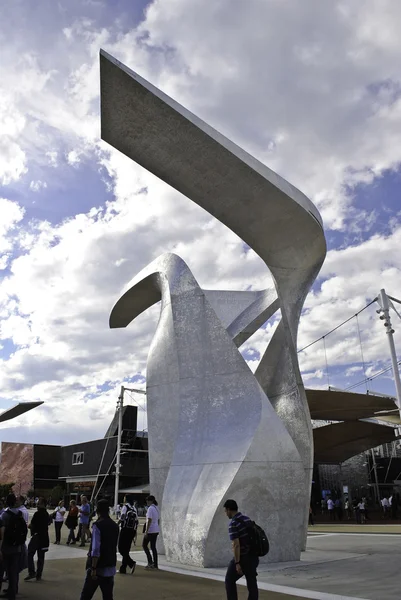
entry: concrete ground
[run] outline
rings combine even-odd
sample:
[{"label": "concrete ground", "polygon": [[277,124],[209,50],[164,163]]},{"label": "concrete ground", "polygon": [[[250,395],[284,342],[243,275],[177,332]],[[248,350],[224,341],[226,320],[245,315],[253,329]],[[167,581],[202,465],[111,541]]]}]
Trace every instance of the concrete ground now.
[{"label": "concrete ground", "polygon": [[[397,526],[379,525],[379,531],[373,533],[363,526],[328,525],[310,528],[307,549],[300,562],[259,566],[260,600],[292,600],[303,598],[314,600],[399,600],[399,573],[401,558],[401,535]],[[143,568],[146,563],[143,551],[137,546],[132,554],[139,564],[134,575],[117,575],[115,579],[115,598],[119,600],[130,600],[137,595],[157,600],[181,598],[185,600],[215,599],[224,600],[224,569],[198,569],[168,563],[160,556],[160,571],[148,572]],[[20,597],[44,600],[56,598],[60,600],[79,598],[85,574],[86,550],[76,546],[68,547],[64,543],[58,546],[52,544],[46,560],[43,582],[20,582]],[[245,586],[238,586],[240,600],[248,597]],[[63,542],[67,531],[63,526]],[[51,540],[55,539],[51,530]]]},{"label": "concrete ground", "polygon": [[310,526],[309,531],[312,534],[317,532],[326,533],[359,533],[357,534],[366,533],[376,533],[397,534],[401,535],[401,524],[373,524],[367,523],[363,524],[344,524],[346,523],[338,524],[334,523],[332,524],[317,524],[314,526]]},{"label": "concrete ground", "polygon": [[[217,580],[174,573],[162,569],[150,572],[143,568],[146,563],[143,551],[137,552],[142,540],[138,539],[135,555],[139,555],[139,561],[142,565],[138,565],[134,575],[116,575],[114,597],[118,600],[132,600],[132,598],[148,598],[152,600],[175,600],[179,598],[183,600],[225,600],[224,582]],[[68,531],[64,526],[62,532],[62,541],[60,545],[51,544],[50,549],[46,556],[43,578],[42,582],[30,581],[22,581],[27,572],[21,573],[18,598],[37,600],[66,600],[79,599],[85,576],[85,565],[88,546],[84,549],[77,546],[69,546],[65,544]],[[260,600],[299,600],[298,596],[290,594],[276,592],[260,591]],[[238,586],[238,600],[245,600],[248,592],[244,586]],[[54,527],[49,527],[50,541],[54,541]],[[102,598],[99,590],[94,598]]]},{"label": "concrete ground", "polygon": [[[133,575],[116,575],[114,593],[116,600],[132,600],[132,598],[148,598],[154,600],[175,600],[179,598],[186,600],[225,600],[224,584],[218,581],[177,574],[161,570],[149,572],[139,565]],[[19,587],[19,598],[37,600],[66,600],[79,599],[85,576],[85,568],[86,556],[84,551],[78,549],[56,546],[50,550],[46,558],[42,582],[30,581],[26,582],[22,580]],[[260,591],[260,600],[299,600],[298,596]],[[245,600],[247,596],[246,588],[240,586],[238,596],[240,600]],[[102,598],[99,590],[94,598]]]},{"label": "concrete ground", "polygon": [[373,600],[395,600],[400,598],[399,577],[401,558],[401,536],[394,533],[338,533],[333,532],[322,534],[311,534],[308,539],[307,551],[303,554],[301,565],[272,571],[266,573],[266,579],[272,584],[292,586],[298,588]]},{"label": "concrete ground", "polygon": [[[309,532],[307,550],[302,555],[301,561],[282,564],[261,564],[258,569],[259,575],[258,579],[259,587],[271,593],[281,591],[295,596],[320,600],[399,600],[399,575],[401,560],[401,535],[391,532],[387,534],[387,528],[382,526],[383,533],[348,533],[332,531],[328,533]],[[163,568],[183,573],[191,572],[198,575],[224,579],[224,569],[195,569],[167,563],[162,556],[160,562]],[[136,560],[141,560],[141,552],[136,554]]]}]

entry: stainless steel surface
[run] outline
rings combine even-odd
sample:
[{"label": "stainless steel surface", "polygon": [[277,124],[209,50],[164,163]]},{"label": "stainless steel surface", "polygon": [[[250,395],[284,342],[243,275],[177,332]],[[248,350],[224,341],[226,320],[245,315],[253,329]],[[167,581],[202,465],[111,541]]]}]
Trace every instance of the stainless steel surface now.
[{"label": "stainless steel surface", "polygon": [[[202,566],[223,566],[230,556],[226,520],[222,507],[226,498],[235,497],[241,509],[264,526],[271,540],[270,561],[298,560],[305,540],[313,455],[313,442],[309,411],[297,360],[296,341],[298,324],[303,302],[324,260],[326,248],[319,212],[300,191],[113,58],[101,52],[101,92],[102,138],[193,200],[239,235],[267,263],[277,289],[258,292],[203,292],[185,263],[177,255],[165,254],[140,273],[114,307],[110,319],[110,327],[125,327],[148,307],[162,299],[160,321],[150,349],[147,374],[148,416],[151,491],[161,500],[161,519],[166,555],[171,560]],[[254,377],[236,348],[279,308],[282,319]]]}]

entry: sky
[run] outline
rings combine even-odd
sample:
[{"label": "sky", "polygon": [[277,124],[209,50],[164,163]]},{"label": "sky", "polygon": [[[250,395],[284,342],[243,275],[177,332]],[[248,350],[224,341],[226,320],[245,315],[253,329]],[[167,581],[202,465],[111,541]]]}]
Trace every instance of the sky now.
[{"label": "sky", "polygon": [[[328,246],[327,258],[306,302],[299,330],[299,349],[309,344],[374,300],[381,288],[401,300],[401,211],[400,190],[401,134],[400,5],[390,0],[302,0],[214,0],[157,0],[150,2],[83,0],[0,1],[0,409],[12,406],[15,401],[43,400],[45,405],[1,427],[0,440],[65,444],[103,436],[113,415],[120,386],[145,388],[147,354],[157,324],[158,306],[144,314],[125,330],[108,330],[110,309],[126,285],[141,269],[165,251],[175,252],[185,259],[202,287],[212,289],[263,289],[270,276],[264,263],[227,228],[177,192],[100,140],[99,95],[99,48],[103,48],[291,182],[311,198],[322,214]],[[306,387],[350,387],[390,365],[386,334],[373,305],[332,335],[314,345],[299,355]],[[240,348],[253,371],[277,322],[274,318]],[[391,371],[368,384],[375,391],[394,394]],[[395,342],[401,358],[401,322],[394,313]],[[360,384],[354,391],[365,392],[367,386]]]}]

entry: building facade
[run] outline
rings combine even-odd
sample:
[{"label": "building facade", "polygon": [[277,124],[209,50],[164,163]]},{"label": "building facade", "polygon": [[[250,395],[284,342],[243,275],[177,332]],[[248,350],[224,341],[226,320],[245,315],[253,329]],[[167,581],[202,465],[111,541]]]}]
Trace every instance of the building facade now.
[{"label": "building facade", "polygon": [[[117,447],[118,420],[116,415],[103,438],[65,446],[3,442],[1,446],[0,475],[0,484],[14,483],[14,493],[25,495],[31,490],[36,496],[43,496],[48,499],[56,486],[61,486],[65,491],[65,501],[82,495],[114,498],[115,474]],[[121,500],[128,492],[143,500],[145,490],[149,484],[148,440],[147,432],[137,432],[137,406],[128,406],[123,408],[122,446],[120,478]]]},{"label": "building facade", "polygon": [[59,469],[61,450],[61,446],[34,444],[26,444],[7,442],[2,442],[1,447],[0,474],[0,483],[5,484],[14,483],[14,492],[17,494],[27,495],[30,490],[35,491],[35,495],[48,497],[52,489],[59,484]]},{"label": "building facade", "polygon": [[[74,498],[82,494],[89,496],[114,497],[115,473],[117,446],[118,420],[115,416],[104,438],[62,447],[61,454],[59,477],[65,483],[67,496]],[[135,490],[148,485],[149,479],[148,442],[147,432],[137,432],[136,428],[137,420],[137,407],[127,406],[123,410],[122,445],[120,484],[120,490]],[[121,491],[122,496],[127,492]]]}]

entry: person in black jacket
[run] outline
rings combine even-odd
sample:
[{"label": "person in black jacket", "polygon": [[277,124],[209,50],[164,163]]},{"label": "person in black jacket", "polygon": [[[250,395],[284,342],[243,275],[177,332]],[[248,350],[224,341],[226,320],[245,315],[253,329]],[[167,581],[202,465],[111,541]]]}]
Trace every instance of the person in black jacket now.
[{"label": "person in black jacket", "polygon": [[69,533],[67,541],[67,545],[71,544],[75,545],[77,540],[75,536],[75,530],[78,525],[78,517],[79,513],[78,508],[75,500],[71,500],[68,514],[65,523],[68,529],[69,529]]},{"label": "person in black jacket", "polygon": [[[37,582],[41,580],[42,576],[45,558],[45,554],[49,548],[49,535],[48,530],[51,519],[49,514],[46,509],[46,502],[44,498],[39,498],[36,512],[33,516],[29,528],[32,536],[28,546],[28,575],[25,579],[25,581],[36,578]],[[37,567],[35,571],[34,557],[37,552]]]},{"label": "person in black jacket", "polygon": [[130,556],[131,546],[137,531],[138,523],[138,519],[136,510],[132,503],[131,499],[128,498],[121,512],[121,518],[119,522],[121,528],[118,543],[118,549],[122,557],[122,563],[118,573],[122,574],[126,574],[127,565],[130,569],[132,575],[136,567],[136,563]]},{"label": "person in black jacket", "polygon": [[97,510],[98,520],[93,524],[92,531],[92,537],[88,556],[86,577],[81,594],[80,600],[91,600],[98,587],[101,589],[103,600],[113,600],[114,576],[116,572],[117,556],[117,546],[119,531],[118,525],[110,518],[109,511],[109,504],[107,500],[100,500],[97,505]]},{"label": "person in black jacket", "polygon": [[4,570],[8,575],[9,586],[2,596],[14,600],[18,592],[19,576],[22,552],[24,547],[27,533],[27,527],[21,511],[16,507],[17,500],[14,494],[8,494],[6,501],[7,509],[2,513],[0,521],[0,582],[2,581]]}]

